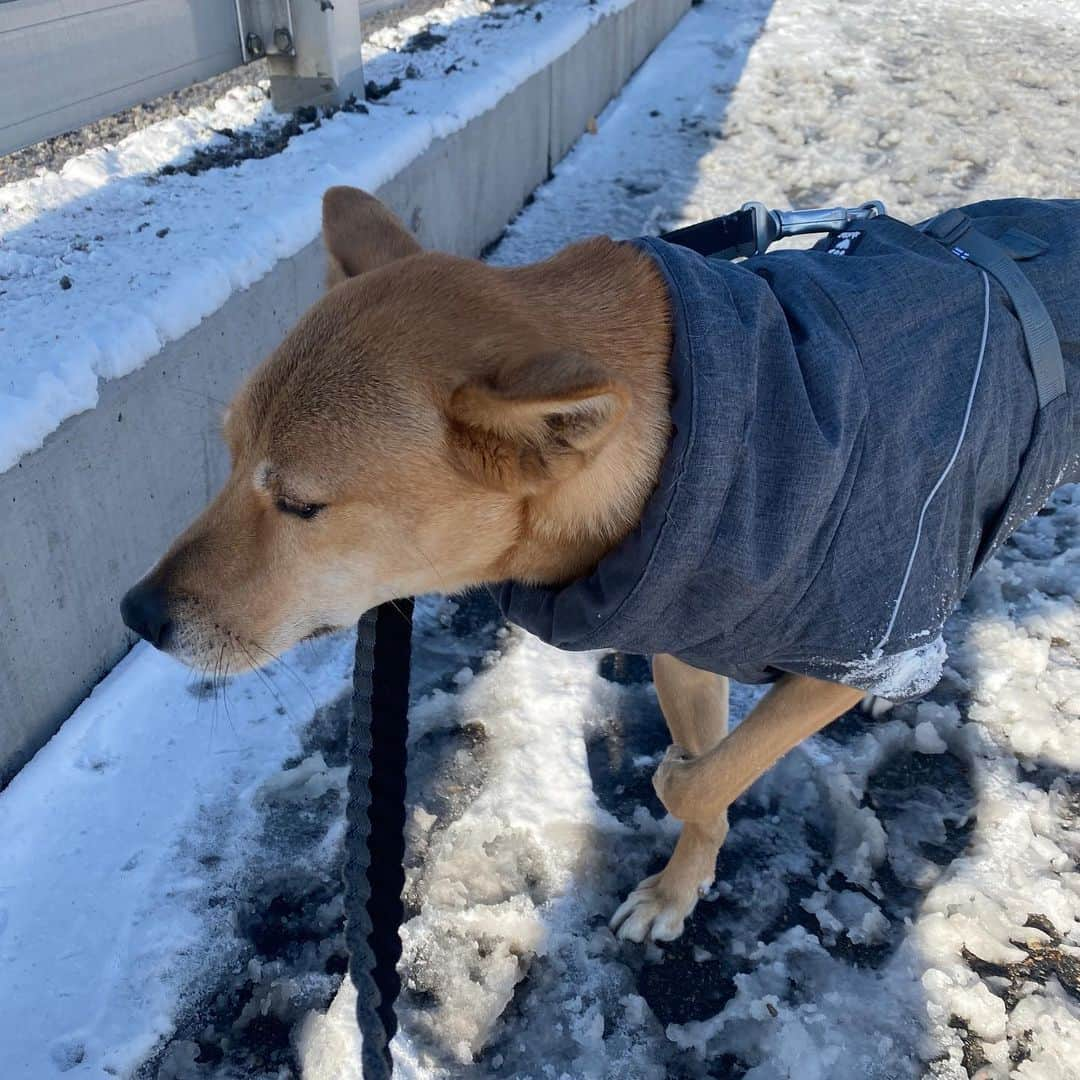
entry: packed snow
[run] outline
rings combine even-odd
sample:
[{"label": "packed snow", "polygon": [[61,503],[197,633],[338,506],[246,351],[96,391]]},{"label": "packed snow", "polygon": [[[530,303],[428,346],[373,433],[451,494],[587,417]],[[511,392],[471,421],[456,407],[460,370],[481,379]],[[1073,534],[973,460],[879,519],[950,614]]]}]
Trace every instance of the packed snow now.
[{"label": "packed snow", "polygon": [[[338,700],[351,681],[350,641],[334,638],[302,652],[285,666],[235,680],[225,694],[175,661],[140,645],[121,663],[0,796],[0,1036],[6,1076],[40,1079],[58,1075],[127,1076],[175,1027],[178,998],[184,987],[214,976],[221,965],[248,962],[231,938],[242,915],[236,893],[247,883],[260,888],[269,860],[258,858],[259,839],[272,806],[317,798],[310,774],[283,770],[301,752],[316,708]],[[304,859],[317,862],[320,854],[305,847]]]},{"label": "packed snow", "polygon": [[[563,654],[504,624],[485,594],[418,604],[409,771],[410,808],[399,1070],[404,1077],[634,1078],[693,1077],[819,1080],[1078,1080],[1080,1055],[1080,487],[1062,489],[984,568],[946,629],[944,679],[923,701],[848,715],[791,753],[735,804],[715,883],[678,942],[662,947],[618,943],[605,924],[618,902],[668,854],[676,830],[651,793],[650,778],[668,743],[645,660],[616,653]],[[289,658],[290,667],[231,683],[226,701],[148,650],[136,648],[0,798],[0,930],[0,1037],[8,1076],[345,1079],[359,1076],[352,990],[342,979],[340,895],[333,891],[343,837],[343,692],[349,656],[348,636]],[[629,237],[727,210],[755,197],[776,206],[880,199],[909,219],[984,196],[1077,194],[1080,10],[1042,1],[1002,8],[985,0],[846,5],[815,0],[707,0],[688,15],[508,231],[494,262],[538,258],[591,231]],[[761,690],[733,686],[733,721],[743,717]]]},{"label": "packed snow", "polygon": [[447,4],[378,31],[365,44],[365,77],[383,96],[358,110],[339,112],[327,121],[311,115],[281,152],[189,175],[182,167],[278,135],[287,119],[274,114],[262,86],[237,86],[214,105],[149,126],[111,146],[97,147],[48,172],[0,187],[0,472],[37,447],[63,420],[97,404],[99,381],[128,374],[220,307],[234,291],[247,287],[318,236],[321,194],[329,185],[346,183],[374,190],[423,152],[434,139],[454,133],[565,51],[604,15],[626,6],[629,0],[540,0],[535,5],[494,7],[486,0],[450,0]]}]

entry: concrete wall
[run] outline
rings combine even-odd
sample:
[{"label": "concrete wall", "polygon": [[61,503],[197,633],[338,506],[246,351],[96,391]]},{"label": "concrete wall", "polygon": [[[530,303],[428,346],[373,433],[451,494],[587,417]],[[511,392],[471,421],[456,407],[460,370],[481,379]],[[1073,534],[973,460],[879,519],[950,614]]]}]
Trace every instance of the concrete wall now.
[{"label": "concrete wall", "polygon": [[[220,413],[244,374],[263,358],[320,292],[325,263],[317,241],[286,261],[131,375],[102,385],[99,406],[64,423],[43,446],[0,477],[0,787],[41,746],[132,643],[116,611],[120,597],[221,485],[228,467],[218,433]],[[602,21],[567,52],[454,135],[437,142],[379,191],[426,246],[473,256],[494,240],[583,130],[690,5],[690,0],[640,0]]]}]

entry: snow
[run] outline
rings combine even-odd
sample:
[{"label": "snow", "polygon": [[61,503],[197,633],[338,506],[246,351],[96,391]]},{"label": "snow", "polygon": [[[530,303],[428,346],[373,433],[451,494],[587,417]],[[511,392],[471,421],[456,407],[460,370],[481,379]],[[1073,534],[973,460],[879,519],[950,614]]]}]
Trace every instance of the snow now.
[{"label": "snow", "polygon": [[[936,727],[932,721],[927,719],[919,719],[914,730],[915,748],[919,753],[934,755],[945,753],[948,748],[947,744],[938,733]],[[917,713],[917,717],[921,716],[921,708]]]},{"label": "snow", "polygon": [[[129,374],[220,307],[234,291],[246,288],[318,236],[321,192],[335,183],[377,189],[436,140],[457,131],[574,44],[601,16],[626,6],[629,0],[544,0],[528,9],[493,10],[488,0],[451,0],[447,4],[373,34],[365,46],[365,78],[383,85],[402,78],[402,88],[368,107],[368,113],[342,112],[293,139],[281,153],[194,175],[159,173],[189,161],[197,151],[228,146],[234,139],[282,126],[260,86],[235,87],[211,108],[197,108],[69,160],[60,168],[0,188],[0,473],[35,448],[65,419],[97,404],[99,381]],[[446,39],[429,51],[404,51],[411,37],[429,25]]]},{"label": "snow", "polygon": [[283,763],[301,747],[300,734],[318,706],[333,700],[351,683],[351,643],[347,636],[325,641],[298,656],[293,674],[283,668],[236,679],[220,700],[190,670],[143,645],[137,646],[66,722],[59,734],[18,774],[0,798],[0,988],[5,1075],[42,1078],[68,1071],[75,1075],[127,1074],[172,1027],[178,984],[214,968],[215,935],[227,932],[210,901],[233,879],[251,873],[245,861],[261,826],[265,803],[298,798],[291,789],[301,771],[310,786],[316,771],[305,766],[279,773]]},{"label": "snow", "polygon": [[871,693],[887,700],[901,700],[922,695],[939,682],[945,664],[947,650],[943,639],[938,635],[931,641],[897,653],[885,654],[880,647],[868,655],[846,665],[845,680],[856,686],[871,688]]},{"label": "snow", "polygon": [[[677,943],[643,948],[615,941],[605,922],[621,899],[667,855],[677,829],[652,796],[649,777],[668,742],[644,661],[611,654],[562,654],[503,624],[483,596],[419,603],[414,658],[405,980],[396,1053],[402,1077],[639,1078],[718,1075],[764,1080],[964,1080],[968,1077],[1077,1080],[1080,1034],[1080,487],[1063,489],[998,552],[946,627],[943,679],[923,701],[847,716],[791,753],[735,804],[715,883]],[[185,674],[145,650],[135,650],[0,798],[0,943],[0,1035],[9,1076],[106,1076],[145,1060],[138,1076],[232,1080],[233,1076],[343,1080],[358,1075],[352,989],[330,973],[341,929],[332,883],[342,838],[340,706],[349,654],[347,638],[289,659],[320,709],[284,670],[271,674],[289,715],[256,676],[231,684],[229,717],[185,691]],[[994,195],[1075,191],[1078,11],[1037,1],[1003,10],[987,1],[844,4],[707,0],[684,20],[513,225],[492,260],[503,263],[541,256],[592,230],[627,236],[726,210],[745,200],[855,202],[878,196],[913,220],[943,206]],[[291,952],[265,941],[279,892],[301,913]],[[734,686],[732,721],[743,718],[761,690]]]}]

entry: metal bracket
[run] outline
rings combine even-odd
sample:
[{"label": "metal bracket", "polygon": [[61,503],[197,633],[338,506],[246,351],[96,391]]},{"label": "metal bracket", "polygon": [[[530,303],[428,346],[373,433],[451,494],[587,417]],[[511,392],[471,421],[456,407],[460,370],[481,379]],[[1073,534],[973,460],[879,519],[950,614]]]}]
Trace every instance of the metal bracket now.
[{"label": "metal bracket", "polygon": [[240,39],[244,62],[249,63],[267,56],[296,56],[295,37],[290,0],[235,0]]},{"label": "metal bracket", "polygon": [[360,9],[356,0],[263,0],[234,0],[244,62],[265,58],[269,74],[272,104],[277,111],[287,113],[301,107],[341,105],[353,98],[362,100],[364,95]]}]

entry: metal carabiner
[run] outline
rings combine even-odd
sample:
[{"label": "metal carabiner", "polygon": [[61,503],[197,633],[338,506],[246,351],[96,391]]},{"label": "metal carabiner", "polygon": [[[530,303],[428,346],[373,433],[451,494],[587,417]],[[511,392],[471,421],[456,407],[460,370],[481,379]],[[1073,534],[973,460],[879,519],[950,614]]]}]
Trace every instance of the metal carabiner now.
[{"label": "metal carabiner", "polygon": [[747,202],[740,208],[753,214],[756,254],[764,254],[772,243],[781,238],[807,234],[837,232],[843,231],[858,221],[866,220],[886,214],[886,208],[881,200],[872,200],[851,208],[839,207],[796,210],[769,210],[762,202]]}]

